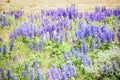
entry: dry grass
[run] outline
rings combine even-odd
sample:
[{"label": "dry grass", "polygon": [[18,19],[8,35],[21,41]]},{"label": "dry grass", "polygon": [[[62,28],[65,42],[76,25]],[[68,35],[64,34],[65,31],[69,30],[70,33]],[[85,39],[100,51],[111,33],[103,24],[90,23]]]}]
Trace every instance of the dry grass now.
[{"label": "dry grass", "polygon": [[6,0],[0,0],[0,4],[3,10],[16,9],[22,9],[27,12],[30,12],[34,10],[38,9],[38,10],[42,8],[43,9],[51,8],[64,7],[68,6],[72,4],[77,4],[75,5],[79,8],[78,9],[87,11],[93,9],[95,5],[96,6],[99,6],[106,5],[106,6],[111,8],[114,7],[119,6],[120,8],[120,0],[108,0],[110,1],[106,0],[10,0],[10,3],[5,3],[8,1]]}]

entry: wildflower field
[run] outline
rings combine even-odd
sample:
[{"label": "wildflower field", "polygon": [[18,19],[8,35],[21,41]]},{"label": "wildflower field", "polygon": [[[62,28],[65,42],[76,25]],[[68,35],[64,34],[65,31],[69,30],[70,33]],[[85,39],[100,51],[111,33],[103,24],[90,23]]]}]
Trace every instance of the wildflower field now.
[{"label": "wildflower field", "polygon": [[[119,0],[115,2],[111,0],[108,3],[119,4],[116,6],[107,6],[107,0],[104,5],[97,5],[98,2],[95,3],[94,0],[88,2],[83,0],[81,1],[68,0],[68,2],[64,0],[58,1],[58,5],[52,0],[51,4],[49,0],[45,2],[41,0],[40,4],[35,0],[29,3],[29,8],[27,1],[29,2],[29,0],[26,0],[26,3],[19,4],[21,1],[11,0],[1,0],[0,5],[0,63],[0,80],[120,80],[120,9]],[[79,2],[83,7],[78,6]],[[88,4],[90,6],[84,6]],[[99,2],[102,4],[103,1]]]}]

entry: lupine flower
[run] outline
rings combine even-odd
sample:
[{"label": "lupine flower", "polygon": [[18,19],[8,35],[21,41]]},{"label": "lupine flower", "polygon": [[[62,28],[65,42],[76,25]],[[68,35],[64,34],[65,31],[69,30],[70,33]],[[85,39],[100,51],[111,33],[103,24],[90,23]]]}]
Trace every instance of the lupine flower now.
[{"label": "lupine flower", "polygon": [[16,77],[15,80],[19,80],[20,79]]},{"label": "lupine flower", "polygon": [[8,68],[8,79],[9,79],[13,78],[12,69],[10,68]]},{"label": "lupine flower", "polygon": [[67,33],[66,31],[65,36],[66,41],[68,41],[68,31]]},{"label": "lupine flower", "polygon": [[83,52],[83,48],[81,43],[79,50],[81,54]]},{"label": "lupine flower", "polygon": [[108,69],[107,65],[104,64],[103,68],[105,73],[108,73]]},{"label": "lupine flower", "polygon": [[115,61],[113,61],[112,64],[113,69],[116,70],[117,70],[117,66]]},{"label": "lupine flower", "polygon": [[76,75],[76,71],[75,66],[72,65],[71,61],[68,61],[68,69],[70,73],[70,77],[75,77]]},{"label": "lupine flower", "polygon": [[83,38],[83,45],[82,43],[83,49],[83,53],[86,54],[87,54],[87,47],[85,38]]},{"label": "lupine flower", "polygon": [[74,65],[72,69],[73,73],[74,78],[76,75],[77,75],[75,66]]},{"label": "lupine flower", "polygon": [[64,34],[60,35],[60,43],[64,42],[63,41],[63,35]]},{"label": "lupine flower", "polygon": [[7,47],[4,43],[3,48],[3,53],[6,54],[7,52]]},{"label": "lupine flower", "polygon": [[94,50],[95,46],[94,38],[92,38],[92,50]]},{"label": "lupine flower", "polygon": [[32,51],[33,49],[33,45],[30,41],[29,46]]},{"label": "lupine flower", "polygon": [[120,43],[120,32],[117,33],[118,40]]},{"label": "lupine flower", "polygon": [[3,16],[2,21],[2,26],[6,26],[7,24],[6,20],[6,16]]},{"label": "lupine flower", "polygon": [[10,44],[10,51],[14,50],[13,49],[14,44],[14,40],[12,40]]},{"label": "lupine flower", "polygon": [[106,11],[106,7],[104,6],[102,6],[102,12],[105,12]]},{"label": "lupine flower", "polygon": [[42,70],[40,69],[38,69],[38,77],[37,75],[38,79],[38,80],[42,80]]},{"label": "lupine flower", "polygon": [[0,41],[2,41],[2,38],[0,36]]},{"label": "lupine flower", "polygon": [[51,70],[53,80],[57,80],[56,79],[60,80],[61,77],[57,68],[55,64],[53,64],[53,66]]},{"label": "lupine flower", "polygon": [[0,52],[2,52],[2,47],[0,47]]},{"label": "lupine flower", "polygon": [[89,57],[88,56],[83,54],[82,57],[82,63],[87,67],[89,67],[92,63]]},{"label": "lupine flower", "polygon": [[1,70],[1,77],[4,78],[5,78],[6,74],[5,76],[5,71],[3,67]]},{"label": "lupine flower", "polygon": [[78,60],[79,54],[78,50],[77,52],[76,50],[75,53],[76,60]]},{"label": "lupine flower", "polygon": [[35,44],[36,51],[39,51],[39,44],[37,40]]},{"label": "lupine flower", "polygon": [[13,57],[13,61],[16,61],[17,60],[17,56],[16,55]]},{"label": "lupine flower", "polygon": [[114,9],[113,14],[114,16],[118,16],[119,14],[119,9]]},{"label": "lupine flower", "polygon": [[30,72],[30,80],[34,80],[34,70],[33,68]]},{"label": "lupine flower", "polygon": [[38,63],[36,59],[34,61],[34,66],[35,70],[38,70]]},{"label": "lupine flower", "polygon": [[43,48],[43,43],[44,42],[40,41],[40,52]]},{"label": "lupine flower", "polygon": [[68,80],[68,78],[65,72],[62,72],[62,74],[63,80]]},{"label": "lupine flower", "polygon": [[72,56],[76,55],[74,53],[74,49],[75,48],[71,47]]},{"label": "lupine flower", "polygon": [[25,70],[28,71],[29,70],[29,66],[27,62],[25,65]]},{"label": "lupine flower", "polygon": [[50,70],[47,70],[46,73],[46,80],[50,80]]},{"label": "lupine flower", "polygon": [[99,37],[97,37],[97,47],[100,48],[100,44],[101,42]]},{"label": "lupine flower", "polygon": [[75,37],[72,37],[72,41],[73,43],[77,43],[77,39],[76,41]]},{"label": "lupine flower", "polygon": [[100,7],[99,6],[95,6],[95,10],[96,14],[98,12],[100,12]]},{"label": "lupine flower", "polygon": [[62,67],[62,72],[65,72],[66,76],[66,77],[70,77],[70,74],[67,66],[65,65],[67,64],[62,64],[61,69]]},{"label": "lupine flower", "polygon": [[67,59],[66,51],[64,49],[62,52],[63,54],[65,59]]},{"label": "lupine flower", "polygon": [[27,71],[25,70],[22,71],[22,76],[26,76],[27,75]]}]

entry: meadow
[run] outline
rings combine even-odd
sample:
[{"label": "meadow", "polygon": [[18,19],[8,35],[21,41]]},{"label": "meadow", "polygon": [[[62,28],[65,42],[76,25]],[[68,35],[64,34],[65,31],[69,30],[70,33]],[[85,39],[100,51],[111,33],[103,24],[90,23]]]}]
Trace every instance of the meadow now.
[{"label": "meadow", "polygon": [[[82,1],[76,0],[77,1],[72,0],[64,1],[66,0],[57,1],[53,0],[49,1],[28,0],[24,1],[23,0],[19,1],[15,0],[1,0],[0,7],[0,80],[120,80],[120,8],[119,1],[114,1],[110,0],[109,3],[107,0],[103,1],[96,1],[92,0],[88,2],[89,1],[81,0]],[[113,3],[113,5],[109,4]]]}]

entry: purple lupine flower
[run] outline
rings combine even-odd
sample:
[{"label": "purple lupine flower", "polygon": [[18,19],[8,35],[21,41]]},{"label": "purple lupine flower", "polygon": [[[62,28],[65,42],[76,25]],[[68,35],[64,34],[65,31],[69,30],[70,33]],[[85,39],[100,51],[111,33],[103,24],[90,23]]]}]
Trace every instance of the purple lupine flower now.
[{"label": "purple lupine flower", "polygon": [[60,35],[60,43],[64,42],[63,41],[63,35],[64,34]]},{"label": "purple lupine flower", "polygon": [[30,80],[34,80],[34,70],[33,68],[30,72]]},{"label": "purple lupine flower", "polygon": [[92,38],[92,50],[96,49],[95,48],[95,45],[94,38]]},{"label": "purple lupine flower", "polygon": [[63,80],[68,80],[68,78],[65,72],[62,72],[62,74]]},{"label": "purple lupine flower", "polygon": [[76,55],[74,53],[74,49],[75,48],[71,47],[72,56]]},{"label": "purple lupine flower", "polygon": [[2,41],[2,38],[0,36],[0,41]]},{"label": "purple lupine flower", "polygon": [[2,26],[6,26],[6,16],[3,16],[2,21]]},{"label": "purple lupine flower", "polygon": [[105,73],[108,73],[108,68],[106,64],[104,64],[103,68]]},{"label": "purple lupine flower", "polygon": [[10,68],[8,68],[8,79],[9,79],[13,78],[12,69]]},{"label": "purple lupine flower", "polygon": [[67,66],[65,65],[67,64],[62,64],[61,69],[62,67],[62,72],[65,72],[66,76],[69,77],[70,77],[70,74]]},{"label": "purple lupine flower", "polygon": [[22,76],[26,76],[27,75],[27,71],[25,70],[22,71]]},{"label": "purple lupine flower", "polygon": [[83,51],[83,48],[82,43],[79,48],[80,53],[84,52]]},{"label": "purple lupine flower", "polygon": [[89,67],[92,63],[90,59],[87,55],[82,55],[82,63],[87,67]]},{"label": "purple lupine flower", "polygon": [[50,70],[47,70],[46,73],[46,80],[50,80]]},{"label": "purple lupine flower", "polygon": [[67,59],[66,51],[64,49],[62,52],[63,54],[65,59]]},{"label": "purple lupine flower", "polygon": [[67,42],[68,40],[68,32],[65,32],[65,38]]},{"label": "purple lupine flower", "polygon": [[0,47],[0,52],[2,52],[2,47]]},{"label": "purple lupine flower", "polygon": [[10,43],[10,51],[12,51],[14,46],[14,41],[13,39]]},{"label": "purple lupine flower", "polygon": [[106,11],[106,7],[104,6],[102,6],[102,12],[105,12]]},{"label": "purple lupine flower", "polygon": [[35,45],[36,51],[39,51],[39,44],[37,40],[36,41]]},{"label": "purple lupine flower", "polygon": [[117,33],[118,40],[120,43],[120,32]]},{"label": "purple lupine flower", "polygon": [[69,50],[68,53],[68,57],[71,57],[71,54]]},{"label": "purple lupine flower", "polygon": [[85,38],[83,38],[83,45],[82,43],[83,49],[83,53],[86,54],[87,54],[87,47]]},{"label": "purple lupine flower", "polygon": [[7,53],[7,47],[4,43],[3,48],[3,54],[6,55]]},{"label": "purple lupine flower", "polygon": [[79,52],[77,51],[75,51],[75,56],[77,61],[78,60]]},{"label": "purple lupine flower", "polygon": [[119,14],[119,9],[114,9],[113,14],[114,16],[118,16]]},{"label": "purple lupine flower", "polygon": [[116,70],[117,70],[117,66],[115,61],[113,61],[112,64],[113,69]]},{"label": "purple lupine flower", "polygon": [[1,70],[1,77],[4,78],[5,78],[6,74],[5,76],[5,71],[3,67]]},{"label": "purple lupine flower", "polygon": [[100,47],[101,42],[99,37],[97,37],[97,48],[101,48]]},{"label": "purple lupine flower", "polygon": [[28,71],[29,69],[29,64],[27,62],[25,65],[25,70]]},{"label": "purple lupine flower", "polygon": [[76,75],[77,75],[75,66],[74,65],[72,69],[73,73],[74,78]]},{"label": "purple lupine flower", "polygon": [[115,37],[115,33],[113,32],[111,32],[112,41],[114,41]]},{"label": "purple lupine flower", "polygon": [[77,39],[76,41],[75,37],[72,36],[72,41],[73,43],[77,43]]},{"label": "purple lupine flower", "polygon": [[37,75],[38,80],[42,80],[42,70],[40,69],[38,69],[38,74],[37,72],[38,77]]},{"label": "purple lupine flower", "polygon": [[53,80],[59,79],[58,80],[60,79],[60,75],[58,70],[57,69],[56,65],[54,63],[52,68],[51,71],[51,72]]},{"label": "purple lupine flower", "polygon": [[113,30],[115,33],[116,31],[116,27],[114,25]]},{"label": "purple lupine flower", "polygon": [[106,40],[106,33],[104,32],[105,33],[101,33],[101,37],[100,38],[102,43],[104,43]]},{"label": "purple lupine flower", "polygon": [[95,6],[95,10],[96,14],[98,12],[100,12],[100,7],[99,6]]},{"label": "purple lupine flower", "polygon": [[33,65],[34,63],[34,69],[37,70],[38,70],[38,63],[36,59],[35,58]]},{"label": "purple lupine flower", "polygon": [[40,47],[39,45],[40,48],[40,52],[43,48],[43,43],[44,42],[40,41]]},{"label": "purple lupine flower", "polygon": [[70,77],[75,77],[76,75],[76,71],[75,66],[73,66],[71,61],[68,61],[68,69],[70,73]]},{"label": "purple lupine flower", "polygon": [[19,80],[20,79],[16,77],[15,80]]},{"label": "purple lupine flower", "polygon": [[76,10],[74,13],[74,18],[78,18],[78,12]]},{"label": "purple lupine flower", "polygon": [[80,20],[82,18],[83,14],[81,11],[78,15]]},{"label": "purple lupine flower", "polygon": [[17,60],[17,56],[16,55],[13,57],[13,61],[16,61]]},{"label": "purple lupine flower", "polygon": [[29,44],[29,47],[32,51],[33,49],[33,45],[31,41]]}]

